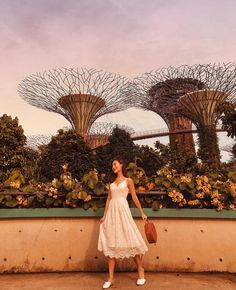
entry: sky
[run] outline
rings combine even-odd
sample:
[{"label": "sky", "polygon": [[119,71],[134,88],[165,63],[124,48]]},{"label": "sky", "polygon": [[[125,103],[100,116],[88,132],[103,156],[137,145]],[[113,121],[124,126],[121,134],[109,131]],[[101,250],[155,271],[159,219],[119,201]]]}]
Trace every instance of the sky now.
[{"label": "sky", "polygon": [[[230,0],[86,0],[0,0],[0,115],[5,113],[18,118],[20,123],[23,127],[26,135],[39,134],[55,134],[59,128],[69,125],[67,121],[63,116],[34,107],[25,102],[17,93],[17,86],[19,82],[30,74],[60,67],[91,67],[123,75],[131,79],[143,73],[163,67],[187,64],[218,62],[234,62],[236,51],[236,0]],[[131,126],[136,131],[140,131],[167,127],[164,122],[156,113],[130,108],[125,111],[111,114],[101,117],[97,120]],[[228,138],[225,133],[219,133],[220,146],[231,143],[232,139]],[[135,142],[152,146],[156,138]],[[168,143],[168,137],[158,138],[164,144]],[[229,153],[223,152],[223,162],[228,159]]]}]

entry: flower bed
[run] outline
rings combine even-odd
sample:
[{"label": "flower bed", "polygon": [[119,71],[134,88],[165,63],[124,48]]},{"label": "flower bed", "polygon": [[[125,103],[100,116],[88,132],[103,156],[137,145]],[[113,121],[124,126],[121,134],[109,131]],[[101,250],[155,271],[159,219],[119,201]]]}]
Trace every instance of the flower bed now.
[{"label": "flower bed", "polygon": [[[228,172],[224,174],[215,173],[211,173],[207,175],[200,175],[194,176],[190,173],[183,174],[179,174],[174,170],[164,167],[154,175],[150,177],[146,176],[144,170],[131,162],[127,168],[128,175],[133,179],[137,193],[143,208],[150,208],[155,211],[161,208],[213,208],[219,211],[223,209],[232,210],[236,210],[236,172]],[[7,180],[0,187],[0,208],[14,208],[57,207],[61,208],[68,207],[79,207],[86,210],[91,208],[95,211],[105,206],[108,184],[104,181],[105,176],[103,174],[99,175],[96,170],[93,170],[83,176],[81,180],[74,179],[68,170],[67,165],[63,165],[63,172],[59,178],[54,178],[51,183],[42,183],[31,180],[26,184],[23,176],[20,171],[14,170]]]}]

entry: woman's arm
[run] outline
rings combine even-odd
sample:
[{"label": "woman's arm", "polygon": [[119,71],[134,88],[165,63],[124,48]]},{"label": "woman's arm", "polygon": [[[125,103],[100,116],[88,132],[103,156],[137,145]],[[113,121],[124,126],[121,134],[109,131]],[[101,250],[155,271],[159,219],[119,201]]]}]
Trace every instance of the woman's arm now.
[{"label": "woman's arm", "polygon": [[142,208],[139,200],[136,193],[134,183],[132,179],[130,178],[128,178],[128,182],[127,182],[130,192],[132,196],[132,198],[137,208],[138,208],[143,220],[146,219],[147,219],[147,217],[144,213],[143,209]]}]

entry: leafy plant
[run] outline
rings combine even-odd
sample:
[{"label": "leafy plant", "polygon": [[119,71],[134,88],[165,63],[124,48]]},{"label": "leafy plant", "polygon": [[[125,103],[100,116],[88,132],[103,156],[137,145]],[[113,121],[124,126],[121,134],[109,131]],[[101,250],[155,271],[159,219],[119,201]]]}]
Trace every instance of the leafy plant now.
[{"label": "leafy plant", "polygon": [[[135,157],[134,162],[130,162],[126,168],[128,176],[133,179],[137,192],[146,194],[139,197],[142,206],[152,208],[152,210],[158,210],[163,207],[172,208],[214,208],[218,211],[225,209],[236,210],[236,172],[222,167],[222,171],[211,171],[207,174],[180,173],[166,166],[157,171],[154,175],[148,177],[143,168],[136,164],[140,157]],[[83,175],[81,179],[74,178],[68,169],[69,165],[66,163],[62,165],[62,172],[58,178],[53,178],[52,182],[44,183],[37,182],[32,179],[27,183],[23,175],[19,169],[12,170],[11,174],[5,182],[0,184],[0,207],[4,208],[23,207],[81,207],[86,210],[90,208],[94,210],[105,206],[105,199],[100,195],[109,188],[105,181],[105,174],[99,175],[96,169],[91,170],[87,173]],[[160,195],[148,195],[153,191],[160,191],[165,194]]]}]

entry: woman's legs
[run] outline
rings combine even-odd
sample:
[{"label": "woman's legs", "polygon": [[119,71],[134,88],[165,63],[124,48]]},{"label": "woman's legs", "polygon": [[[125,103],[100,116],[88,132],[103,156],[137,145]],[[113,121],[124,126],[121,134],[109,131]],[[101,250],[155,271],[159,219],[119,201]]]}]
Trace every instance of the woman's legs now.
[{"label": "woman's legs", "polygon": [[115,262],[115,258],[113,257],[114,258],[109,257],[108,260],[109,275],[109,279],[112,283],[114,280],[114,276]]},{"label": "woman's legs", "polygon": [[142,255],[135,255],[134,258],[134,260],[137,266],[138,275],[139,277],[137,278],[144,278],[144,269],[142,265]]}]

